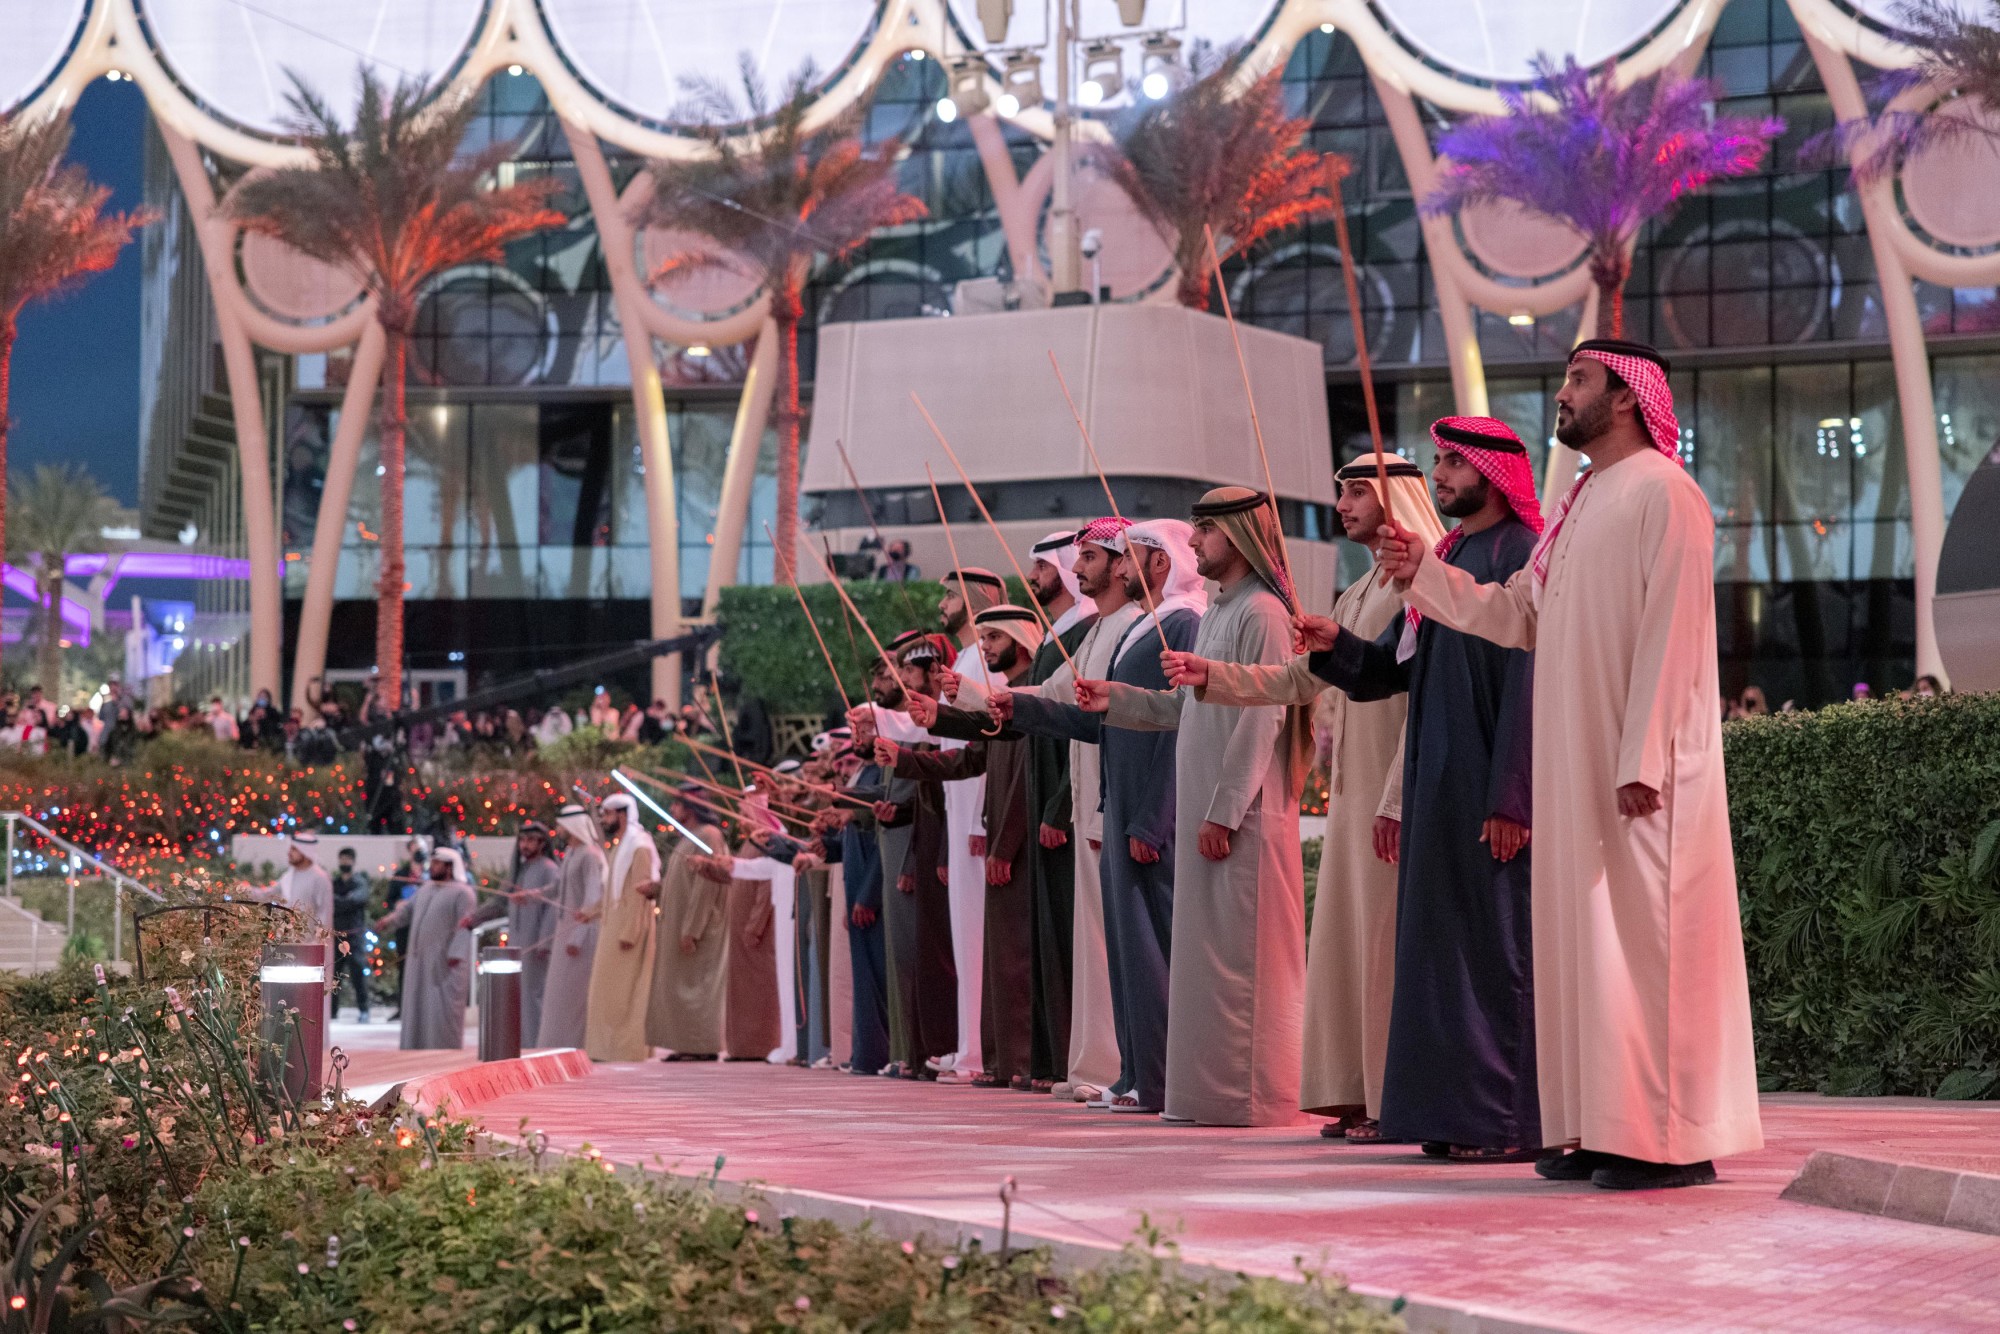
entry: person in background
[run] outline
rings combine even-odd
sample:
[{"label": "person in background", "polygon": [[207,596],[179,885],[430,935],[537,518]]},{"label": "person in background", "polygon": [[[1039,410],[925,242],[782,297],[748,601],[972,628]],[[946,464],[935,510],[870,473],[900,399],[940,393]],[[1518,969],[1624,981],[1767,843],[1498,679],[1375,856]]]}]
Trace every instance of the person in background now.
[{"label": "person in background", "polygon": [[240,729],[236,719],[227,708],[220,696],[211,696],[208,708],[207,723],[215,739],[233,744],[240,740]]},{"label": "person in background", "polygon": [[606,688],[601,685],[595,689],[589,708],[588,717],[589,725],[602,729],[609,733],[615,734],[619,719],[619,713]]},{"label": "person in background", "polygon": [[671,734],[671,715],[664,699],[655,699],[640,720],[637,736],[639,743],[645,745],[659,745]]},{"label": "person in background", "polygon": [[876,569],[873,578],[877,581],[904,582],[922,579],[921,569],[909,560],[910,550],[909,543],[901,538],[889,542],[885,548],[883,562]]},{"label": "person in background", "polygon": [[48,738],[50,752],[76,757],[81,756],[88,751],[89,736],[81,724],[77,710],[63,710],[55,727],[51,730]]},{"label": "person in background", "polygon": [[[288,867],[274,884],[261,890],[252,890],[250,896],[253,900],[277,904],[299,915],[311,928],[310,939],[328,944],[331,957],[335,916],[334,892],[330,878],[317,863],[318,838],[307,830],[292,834],[287,850]],[[325,972],[329,983],[334,979],[334,959],[328,957]]]},{"label": "person in background", "polygon": [[532,1045],[542,1048],[581,1048],[585,1045],[589,993],[608,868],[605,854],[598,844],[600,830],[585,806],[573,804],[562,807],[553,836],[563,854],[559,869],[555,927],[539,1031]]},{"label": "person in background", "polygon": [[367,916],[373,892],[373,883],[368,874],[356,866],[357,853],[353,847],[343,847],[338,852],[337,869],[331,880],[333,898],[334,970],[333,1012],[338,1013],[340,988],[344,977],[352,983],[356,997],[357,1019],[364,1024],[370,1021],[370,996],[367,978]]},{"label": "person in background", "polygon": [[37,683],[30,686],[26,700],[20,706],[22,711],[33,716],[42,730],[46,732],[52,729],[56,720],[56,712],[52,703],[45,698],[43,687]]},{"label": "person in background", "polygon": [[450,848],[439,848],[431,855],[426,878],[414,894],[374,924],[378,934],[397,927],[409,927],[409,952],[403,963],[400,1048],[406,1050],[457,1050],[463,1045],[465,1012],[470,998],[473,946],[472,934],[459,924],[477,902],[461,856]]},{"label": "person in background", "polygon": [[1932,698],[1940,696],[1945,692],[1938,678],[1928,673],[1917,677],[1910,693],[1912,697],[1923,698]]},{"label": "person in background", "polygon": [[[397,865],[385,889],[385,911],[392,911],[415,893],[417,887],[426,875],[433,843],[428,837],[416,836],[407,841],[405,859]],[[390,946],[399,964],[408,959],[408,925],[399,925]],[[398,981],[393,996],[399,1007],[389,1018],[400,1019],[401,987],[401,971],[400,966],[397,973]]]},{"label": "person in background", "polygon": [[534,731],[540,746],[547,746],[572,732],[573,724],[567,711],[558,704],[543,711],[535,725]]},{"label": "person in background", "polygon": [[610,862],[590,983],[586,1024],[586,1051],[596,1061],[642,1061],[648,1058],[648,1000],[653,977],[656,939],[654,902],[660,894],[661,857],[650,835],[638,822],[636,801],[622,792],[606,799],[599,808],[600,834]]},{"label": "person in background", "polygon": [[503,895],[494,896],[467,916],[459,925],[468,929],[503,916],[508,920],[508,944],[521,951],[521,1034],[538,1035],[555,934],[560,871],[550,852],[548,827],[532,819],[519,826],[511,888]]}]

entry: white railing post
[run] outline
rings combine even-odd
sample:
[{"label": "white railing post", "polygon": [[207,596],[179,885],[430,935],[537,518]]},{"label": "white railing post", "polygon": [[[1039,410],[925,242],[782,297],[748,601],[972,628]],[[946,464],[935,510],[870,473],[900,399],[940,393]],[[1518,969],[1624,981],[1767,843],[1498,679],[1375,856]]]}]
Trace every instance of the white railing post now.
[{"label": "white railing post", "polygon": [[6,815],[6,838],[5,895],[10,898],[14,898],[14,850],[16,823],[15,815],[11,812]]},{"label": "white railing post", "polygon": [[113,963],[122,962],[122,931],[123,897],[124,888],[122,882],[113,879],[114,907],[113,938]]}]

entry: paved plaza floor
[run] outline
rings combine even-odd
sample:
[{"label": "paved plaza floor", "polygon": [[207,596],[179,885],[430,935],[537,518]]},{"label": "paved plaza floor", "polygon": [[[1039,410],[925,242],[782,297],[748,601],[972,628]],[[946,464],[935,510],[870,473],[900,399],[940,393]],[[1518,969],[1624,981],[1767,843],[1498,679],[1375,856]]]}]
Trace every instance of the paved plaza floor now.
[{"label": "paved plaza floor", "polygon": [[[930,1085],[754,1064],[598,1065],[591,1077],[501,1098],[474,1110],[497,1132],[513,1135],[524,1117],[559,1147],[595,1146],[612,1159],[707,1175],[720,1155],[724,1179],[815,1192],[952,1221],[997,1227],[1003,1178],[1016,1178],[1015,1230],[1087,1245],[1122,1245],[1147,1220],[1170,1231],[1188,1259],[1251,1272],[1290,1273],[1296,1261],[1343,1274],[1359,1288],[1519,1321],[1525,1327],[1589,1330],[2000,1330],[2000,1237],[1850,1213],[1782,1200],[1778,1196],[1813,1149],[1989,1170],[2000,1150],[2000,1105],[1778,1095],[1764,1099],[1766,1149],[1722,1163],[1717,1186],[1631,1195],[1539,1180],[1528,1165],[1481,1167],[1437,1163],[1404,1146],[1353,1147],[1319,1138],[1314,1127],[1263,1130],[1187,1129],[1021,1093]],[[357,1032],[342,1024],[358,1084],[414,1074],[418,1055],[368,1050],[395,1043],[392,1026]],[[470,1052],[433,1054],[433,1070],[465,1062]]]}]

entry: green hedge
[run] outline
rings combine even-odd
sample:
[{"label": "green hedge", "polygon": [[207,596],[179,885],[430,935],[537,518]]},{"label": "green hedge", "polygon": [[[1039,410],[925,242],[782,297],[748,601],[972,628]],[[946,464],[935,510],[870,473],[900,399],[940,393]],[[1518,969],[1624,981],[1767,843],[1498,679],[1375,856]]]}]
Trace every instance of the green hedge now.
[{"label": "green hedge", "polygon": [[1926,1094],[1960,1098],[1989,1096],[2000,1086],[2000,695],[1853,704],[1732,724],[1724,730],[1728,779],[1760,1071],[1764,1088],[1848,1094]]},{"label": "green hedge", "polygon": [[[719,668],[740,680],[744,696],[762,699],[773,713],[817,712],[838,696],[830,687],[825,662],[790,588],[779,586],[733,586],[722,589],[716,618],[724,633],[719,652]],[[885,644],[895,635],[909,628],[939,629],[936,610],[944,588],[935,581],[896,583],[868,581],[844,585],[859,612]],[[839,667],[849,700],[860,701],[866,665],[874,655],[866,633],[846,615],[836,590],[824,583],[801,588],[829,652]],[[1025,595],[1018,579],[1008,578],[1010,597],[1017,602]]]}]

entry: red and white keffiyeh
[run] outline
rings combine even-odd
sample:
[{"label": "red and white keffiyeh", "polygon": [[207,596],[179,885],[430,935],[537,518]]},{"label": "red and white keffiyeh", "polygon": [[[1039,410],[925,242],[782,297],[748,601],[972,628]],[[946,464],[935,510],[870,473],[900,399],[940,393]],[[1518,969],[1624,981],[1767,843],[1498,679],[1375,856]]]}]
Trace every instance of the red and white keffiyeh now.
[{"label": "red and white keffiyeh", "polygon": [[[1431,428],[1431,435],[1439,453],[1456,452],[1498,489],[1519,520],[1536,534],[1542,533],[1544,523],[1536,490],[1533,469],[1524,444],[1506,423],[1495,418],[1478,416],[1456,416],[1439,419]],[[1398,648],[1398,660],[1405,660],[1415,649],[1415,634],[1422,618],[1414,607],[1405,605],[1406,629]],[[1463,526],[1455,525],[1436,545],[1433,552],[1441,560],[1448,558],[1464,535]]]},{"label": "red and white keffiyeh", "polygon": [[[1618,375],[1638,398],[1642,422],[1656,450],[1680,464],[1680,431],[1668,379],[1669,363],[1649,346],[1618,340],[1592,339],[1579,343],[1572,353],[1571,361],[1580,356],[1596,360]],[[1593,474],[1587,471],[1565,494],[1530,561],[1537,588],[1546,583],[1551,547],[1570,509]]]},{"label": "red and white keffiyeh", "polygon": [[1132,521],[1120,517],[1107,516],[1093,519],[1077,531],[1075,540],[1079,543],[1088,543],[1101,546],[1113,551],[1122,550],[1122,544],[1116,541],[1126,528],[1131,527]]}]

